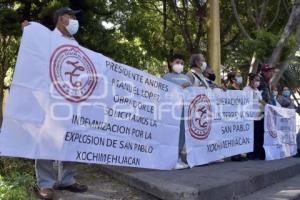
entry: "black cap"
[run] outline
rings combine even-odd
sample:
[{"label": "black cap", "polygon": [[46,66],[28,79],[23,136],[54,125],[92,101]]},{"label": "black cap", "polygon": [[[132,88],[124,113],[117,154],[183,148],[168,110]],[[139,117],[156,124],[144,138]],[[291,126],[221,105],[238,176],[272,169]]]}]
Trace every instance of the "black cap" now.
[{"label": "black cap", "polygon": [[64,15],[64,14],[75,15],[81,12],[81,10],[74,10],[68,7],[62,7],[55,11],[53,18],[54,25],[56,25],[57,21],[58,21],[58,17]]}]

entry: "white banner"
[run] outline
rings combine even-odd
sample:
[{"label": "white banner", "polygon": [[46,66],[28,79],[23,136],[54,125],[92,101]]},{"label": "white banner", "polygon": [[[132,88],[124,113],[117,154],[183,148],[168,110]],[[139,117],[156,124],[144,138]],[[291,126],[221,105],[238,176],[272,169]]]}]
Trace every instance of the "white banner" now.
[{"label": "white banner", "polygon": [[268,105],[265,106],[265,112],[264,125],[265,129],[264,138],[264,147],[266,155],[266,160],[272,160],[279,159],[292,156],[297,153],[297,142],[296,138],[297,134],[296,129],[296,113],[294,109],[290,109]]},{"label": "white banner", "polygon": [[131,67],[116,62],[100,54],[80,46],[75,40],[64,37],[57,31],[52,31],[37,23],[32,22],[29,26],[25,27],[19,52],[13,82],[7,104],[0,139],[0,155],[36,159],[46,159],[138,167],[160,169],[171,169],[175,166],[178,156],[179,120],[182,110],[181,87]]},{"label": "white banner", "polygon": [[229,90],[225,91],[218,89],[211,90],[209,89],[191,87],[185,90],[185,114],[186,118],[185,129],[187,160],[190,167],[204,164],[242,153],[253,152],[253,121],[248,119],[251,117],[253,94],[248,92]]}]

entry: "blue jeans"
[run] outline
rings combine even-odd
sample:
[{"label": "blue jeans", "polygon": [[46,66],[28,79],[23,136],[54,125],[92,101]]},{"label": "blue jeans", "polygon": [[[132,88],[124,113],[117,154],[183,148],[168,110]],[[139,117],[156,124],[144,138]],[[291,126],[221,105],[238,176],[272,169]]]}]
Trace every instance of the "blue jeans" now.
[{"label": "blue jeans", "polygon": [[[37,184],[39,188],[53,188],[54,185],[57,181],[57,174],[54,169],[53,166],[53,161],[51,160],[36,160],[35,163],[35,168],[36,174]],[[73,184],[76,182],[74,178],[76,174],[76,170],[73,162],[62,162],[63,166],[62,175],[62,179],[60,185],[64,186],[68,186]]]}]

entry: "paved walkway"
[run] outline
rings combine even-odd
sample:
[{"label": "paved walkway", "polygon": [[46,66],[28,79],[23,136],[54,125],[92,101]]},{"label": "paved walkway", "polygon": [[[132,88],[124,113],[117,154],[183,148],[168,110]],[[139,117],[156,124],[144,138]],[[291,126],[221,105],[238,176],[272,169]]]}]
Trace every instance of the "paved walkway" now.
[{"label": "paved walkway", "polygon": [[[57,199],[61,200],[146,200],[171,199],[169,200],[184,199],[190,200],[199,199],[211,200],[226,199],[241,199],[247,195],[254,194],[255,199],[261,199],[259,197],[271,196],[272,191],[275,194],[278,189],[290,188],[288,183],[295,183],[293,189],[297,190],[290,199],[295,199],[300,193],[300,188],[297,186],[299,182],[296,178],[293,182],[287,180],[300,175],[300,158],[289,158],[287,159],[272,161],[255,161],[215,163],[190,169],[165,171],[118,167],[99,165],[89,165],[79,164],[79,175],[77,178],[81,183],[89,185],[89,191],[82,194],[73,194],[75,193],[57,191]],[[264,190],[269,186],[271,189]],[[141,189],[139,190],[133,188],[133,187]],[[150,195],[155,195],[156,197]]]},{"label": "paved walkway", "polygon": [[294,177],[278,183],[271,186],[263,189],[240,200],[300,200],[300,175]]},{"label": "paved walkway", "polygon": [[228,199],[239,199],[243,197],[285,180],[291,178],[300,174],[300,158],[288,158],[286,159],[271,161],[259,161],[231,162],[217,163],[196,167],[191,169],[164,171],[127,168],[113,167],[101,167],[117,179],[130,185],[145,191],[162,199],[173,200],[186,199],[190,200],[203,199],[207,200]]},{"label": "paved walkway", "polygon": [[[78,168],[79,172],[77,179],[80,183],[88,185],[89,189],[88,192],[80,194],[73,193],[66,191],[56,191],[56,196],[55,200],[158,200],[157,198],[139,190],[133,188],[125,184],[119,182],[102,171],[100,169],[99,165],[89,165],[79,164]],[[32,200],[37,200],[36,195],[33,195]]]}]

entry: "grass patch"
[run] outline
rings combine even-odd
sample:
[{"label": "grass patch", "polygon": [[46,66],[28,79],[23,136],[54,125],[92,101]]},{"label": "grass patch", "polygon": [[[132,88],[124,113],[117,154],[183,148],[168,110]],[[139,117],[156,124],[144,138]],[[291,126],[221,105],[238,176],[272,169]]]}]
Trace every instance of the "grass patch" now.
[{"label": "grass patch", "polygon": [[17,158],[3,158],[3,156],[0,160],[0,200],[24,200],[35,199],[32,196],[32,189],[35,183],[34,168],[34,163],[32,160],[28,160]]}]

